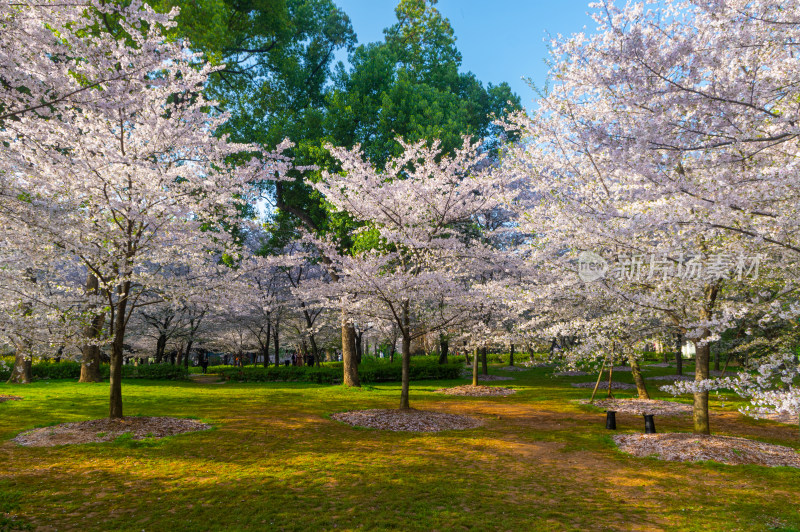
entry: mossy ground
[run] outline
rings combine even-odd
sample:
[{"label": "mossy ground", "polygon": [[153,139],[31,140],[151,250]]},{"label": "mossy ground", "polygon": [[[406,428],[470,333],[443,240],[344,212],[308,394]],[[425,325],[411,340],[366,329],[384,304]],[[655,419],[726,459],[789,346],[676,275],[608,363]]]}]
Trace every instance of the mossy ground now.
[{"label": "mossy ground", "polygon": [[[357,389],[321,385],[127,381],[123,387],[126,415],[193,417],[214,424],[215,430],[138,443],[125,437],[111,443],[39,448],[20,447],[9,440],[23,429],[102,417],[107,413],[108,385],[46,380],[25,386],[0,385],[0,394],[21,395],[25,400],[0,403],[0,529],[88,530],[608,530],[800,530],[800,469],[663,462],[652,458],[634,458],[615,450],[600,410],[573,402],[591,393],[568,385],[591,377],[550,378],[546,367],[512,374],[515,380],[500,383],[518,390],[513,396],[469,398],[436,394],[433,390],[464,383],[460,381],[412,382],[412,407],[483,417],[485,425],[475,430],[421,434],[359,429],[331,420],[330,413],[356,409],[391,408],[399,404],[399,384],[376,385]],[[736,403],[712,395],[712,429],[718,434],[749,437],[800,449],[797,427],[746,419],[735,412]],[[658,431],[691,431],[691,416],[655,418]],[[618,414],[619,430],[639,433],[644,427],[640,416]],[[655,397],[665,397],[655,387],[662,383],[647,382]],[[647,371],[648,375],[672,373],[669,368]],[[630,382],[630,373],[614,377]]]}]

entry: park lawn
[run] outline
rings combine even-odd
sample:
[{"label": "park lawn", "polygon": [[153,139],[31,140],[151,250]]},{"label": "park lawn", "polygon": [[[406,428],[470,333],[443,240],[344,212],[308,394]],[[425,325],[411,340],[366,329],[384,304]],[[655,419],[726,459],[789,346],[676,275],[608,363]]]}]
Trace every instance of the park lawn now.
[{"label": "park lawn", "polygon": [[[126,381],[123,386],[126,415],[193,417],[214,424],[214,430],[152,441],[129,441],[28,449],[8,441],[23,429],[102,417],[107,413],[108,385],[46,380],[25,386],[0,385],[0,394],[20,395],[25,400],[0,403],[0,530],[11,527],[50,530],[375,530],[800,530],[800,469],[675,463],[629,457],[614,448],[601,410],[574,403],[592,392],[568,386],[593,377],[549,378],[545,367],[523,372],[502,372],[493,367],[491,373],[515,377],[513,381],[489,383],[514,387],[519,393],[508,397],[470,398],[437,395],[433,390],[466,381],[412,383],[412,407],[480,416],[486,423],[481,429],[425,434],[358,429],[329,419],[331,413],[355,409],[394,408],[399,402],[399,383],[353,389],[334,386],[274,383],[262,384]],[[800,449],[797,427],[745,419],[733,410],[737,403],[712,397],[712,429],[715,433],[755,438]],[[658,431],[690,431],[691,417],[655,418]],[[620,431],[641,432],[644,424],[639,416],[617,415]],[[652,369],[646,375],[669,374],[671,369]],[[630,383],[630,373],[615,376]]]}]

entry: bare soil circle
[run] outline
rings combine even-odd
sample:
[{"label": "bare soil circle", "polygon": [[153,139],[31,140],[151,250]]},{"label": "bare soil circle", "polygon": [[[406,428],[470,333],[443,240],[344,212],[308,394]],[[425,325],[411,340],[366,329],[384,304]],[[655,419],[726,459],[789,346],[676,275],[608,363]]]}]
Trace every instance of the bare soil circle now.
[{"label": "bare soil circle", "polygon": [[[684,404],[670,401],[632,398],[634,399],[606,399],[594,401],[593,406],[622,413],[639,414],[653,414],[661,416],[672,416],[683,415],[692,413],[692,405]],[[588,400],[580,400],[581,403],[588,404]]]},{"label": "bare soil circle", "polygon": [[466,416],[439,412],[410,409],[406,410],[394,409],[371,409],[331,414],[332,419],[354,426],[393,431],[422,432],[436,432],[448,430],[464,430],[478,427],[483,424],[482,420]]},{"label": "bare soil circle", "polygon": [[516,393],[516,390],[508,388],[496,386],[488,386],[480,385],[476,386],[468,385],[459,386],[435,390],[435,393],[441,393],[449,395],[481,397],[486,396],[506,396]]},{"label": "bare soil circle", "polygon": [[47,447],[61,445],[105,442],[112,441],[125,434],[129,434],[132,440],[141,440],[147,438],[158,439],[179,434],[206,430],[210,429],[211,425],[190,419],[167,417],[145,417],[134,416],[121,419],[110,419],[106,418],[79,422],[66,423],[24,431],[11,440],[20,445],[34,447]]},{"label": "bare soil circle", "polygon": [[8,401],[18,401],[23,399],[22,397],[10,395],[0,395],[0,403],[2,403]]},{"label": "bare soil circle", "polygon": [[773,467],[782,466],[800,468],[800,454],[792,448],[738,437],[700,435],[688,433],[664,433],[660,434],[620,434],[613,437],[620,450],[638,457],[654,456],[662,460],[670,461],[689,462],[711,460],[730,465],[752,464]]},{"label": "bare soil circle", "polygon": [[[616,390],[627,390],[636,389],[636,386],[632,384],[624,383],[613,381],[611,384],[611,389]],[[579,388],[594,388],[596,382],[582,382],[578,383],[571,383],[571,386]],[[602,390],[607,390],[609,386],[607,381],[601,381],[597,391]]]}]

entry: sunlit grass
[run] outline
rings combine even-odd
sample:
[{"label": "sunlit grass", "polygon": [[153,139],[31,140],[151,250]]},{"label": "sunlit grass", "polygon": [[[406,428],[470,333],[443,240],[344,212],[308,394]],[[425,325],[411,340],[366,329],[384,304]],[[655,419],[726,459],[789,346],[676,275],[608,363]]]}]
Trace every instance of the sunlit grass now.
[{"label": "sunlit grass", "polygon": [[[432,391],[464,381],[412,383],[412,406],[478,416],[486,422],[480,429],[429,434],[399,433],[354,428],[329,419],[331,413],[355,409],[396,407],[399,402],[399,384],[377,384],[361,389],[288,383],[254,384],[127,381],[124,385],[126,415],[165,415],[196,418],[212,424],[215,430],[140,442],[122,437],[111,443],[26,449],[7,441],[23,429],[102,417],[107,413],[107,385],[41,381],[28,386],[0,385],[0,392],[23,396],[23,401],[0,403],[0,516],[0,531],[8,525],[88,530],[258,530],[385,529],[412,530],[543,530],[578,529],[751,530],[800,528],[797,500],[800,471],[784,468],[671,463],[629,457],[616,450],[605,428],[602,410],[572,402],[589,396],[591,390],[571,388],[568,383],[594,379],[590,377],[551,378],[543,368],[513,373],[491,370],[515,379],[491,384],[515,387],[519,393],[508,397],[477,398],[442,396]],[[800,448],[796,427],[747,420],[735,413],[736,402],[712,398],[712,428],[719,433],[750,437]],[[659,431],[690,431],[691,417],[655,418]],[[643,431],[641,416],[617,415],[620,431]],[[630,373],[616,373],[614,378],[630,383]],[[653,382],[648,381],[654,396],[664,397]],[[646,374],[670,374],[672,370],[659,368]]]}]

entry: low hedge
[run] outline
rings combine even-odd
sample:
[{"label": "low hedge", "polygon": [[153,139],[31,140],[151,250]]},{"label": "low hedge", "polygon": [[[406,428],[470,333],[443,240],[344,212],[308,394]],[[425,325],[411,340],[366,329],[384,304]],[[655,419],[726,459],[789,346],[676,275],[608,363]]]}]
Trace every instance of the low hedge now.
[{"label": "low hedge", "polygon": [[[178,380],[187,378],[185,367],[167,364],[138,365],[122,365],[122,379]],[[32,364],[32,375],[34,379],[78,379],[80,375],[81,363],[72,361],[64,361],[58,362],[44,361]],[[102,378],[109,379],[110,366],[102,363],[100,370]],[[12,372],[10,367],[4,370],[0,369],[0,380],[7,380]]]},{"label": "low hedge", "polygon": [[[243,382],[297,382],[321,384],[337,384],[342,382],[342,368],[335,366],[312,367],[306,366],[289,366],[251,367],[224,369],[220,372],[225,379]],[[446,380],[459,378],[463,367],[462,363],[451,363],[441,365],[435,362],[417,362],[411,361],[410,374],[410,380]],[[360,381],[365,384],[383,382],[401,382],[402,368],[400,362],[392,364],[361,364],[358,369]]]}]

